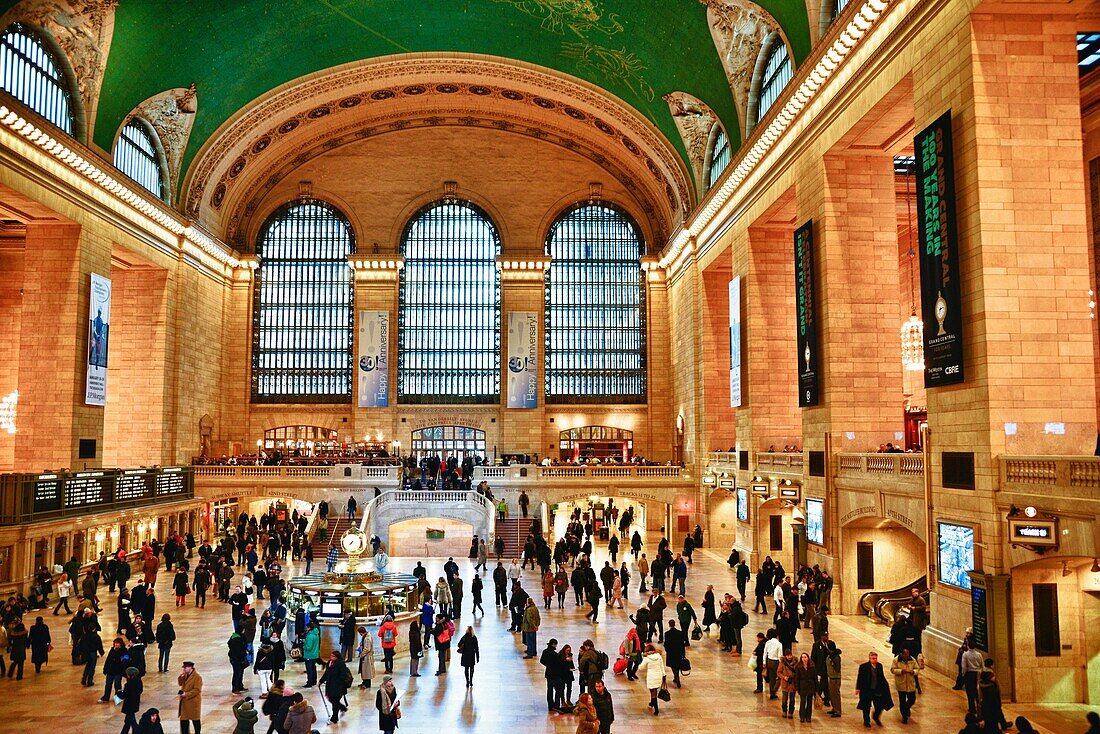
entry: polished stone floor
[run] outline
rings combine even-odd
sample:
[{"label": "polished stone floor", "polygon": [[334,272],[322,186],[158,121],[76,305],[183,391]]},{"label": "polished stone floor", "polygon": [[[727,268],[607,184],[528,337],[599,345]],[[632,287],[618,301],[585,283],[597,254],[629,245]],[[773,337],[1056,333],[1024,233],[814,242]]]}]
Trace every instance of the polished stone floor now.
[{"label": "polished stone floor", "polygon": [[[688,726],[694,734],[744,732],[763,723],[767,731],[795,730],[864,731],[859,712],[854,709],[852,675],[870,649],[882,650],[886,629],[859,618],[832,618],[833,637],[845,653],[845,717],[833,720],[816,711],[812,724],[779,718],[778,702],[753,693],[756,675],[747,667],[747,657],[737,658],[721,653],[713,641],[696,642],[689,652],[694,669],[656,718],[647,712],[648,695],[639,683],[617,676],[609,681],[616,711],[615,732],[667,731],[670,726]],[[450,731],[499,732],[519,726],[527,732],[573,732],[577,724],[571,715],[546,715],[542,669],[535,660],[523,661],[518,638],[507,631],[507,612],[488,606],[485,615],[470,615],[468,595],[461,626],[472,624],[479,637],[482,657],[472,690],[465,688],[462,670],[456,664],[445,677],[434,677],[429,663],[425,677],[410,679],[406,661],[399,661],[396,681],[404,703],[400,732]],[[102,675],[97,673],[97,689],[80,687],[80,669],[71,665],[64,617],[46,616],[54,635],[54,660],[37,676],[30,665],[24,681],[0,680],[4,703],[0,717],[0,732],[54,731],[117,732],[123,719],[115,706],[95,702],[102,691]],[[229,609],[214,600],[205,609],[165,607],[162,599],[157,612],[170,611],[179,637],[172,653],[172,674],[156,674],[156,651],[151,648],[142,709],[155,706],[163,710],[166,732],[176,732],[176,672],[181,661],[193,658],[204,678],[203,732],[225,734],[233,731],[232,696],[225,641],[231,632]],[[591,625],[569,599],[565,610],[544,612],[539,648],[551,636],[576,648],[588,637],[613,658],[629,625],[626,611],[600,609],[601,624]],[[885,727],[932,734],[952,734],[960,729],[966,699],[941,676],[928,672],[910,724],[903,727],[896,709],[884,716]],[[1085,707],[1006,706],[1010,720],[1018,714],[1027,715],[1041,732],[1083,733]],[[688,580],[689,597],[701,616],[698,603],[707,583],[713,583],[718,594],[735,587],[722,555],[704,550],[697,555]],[[322,731],[377,731],[374,691],[350,693],[351,714],[337,725],[325,724],[318,690],[308,689]],[[104,599],[103,628],[114,629],[114,596]],[[765,627],[770,616],[752,615],[745,642]],[[300,663],[284,675],[295,689],[306,680]],[[410,570],[416,559],[394,558],[390,570]],[[458,558],[468,590],[473,562]],[[428,564],[430,579],[442,575],[442,558]],[[260,694],[258,680],[248,672],[246,682],[253,696]],[[326,627],[323,656],[335,640],[335,629]],[[808,651],[809,634],[799,637]],[[264,720],[256,731],[267,731]],[[538,588],[531,579],[528,590]],[[598,566],[604,557],[597,551]]]}]

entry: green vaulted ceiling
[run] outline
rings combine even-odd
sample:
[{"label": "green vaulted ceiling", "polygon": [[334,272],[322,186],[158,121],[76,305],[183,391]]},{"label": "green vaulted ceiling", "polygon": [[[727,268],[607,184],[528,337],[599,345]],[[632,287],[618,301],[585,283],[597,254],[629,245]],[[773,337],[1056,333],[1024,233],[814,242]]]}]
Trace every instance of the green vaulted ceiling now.
[{"label": "green vaulted ceiling", "polygon": [[[686,91],[712,106],[737,144],[738,117],[726,77],[708,27],[706,5],[696,0],[120,0],[95,125],[95,143],[109,151],[117,128],[136,104],[169,88],[197,85],[199,107],[184,162],[184,169],[217,128],[239,110],[277,86],[328,67],[390,54],[450,51],[489,54],[548,67],[581,78],[616,95],[656,125],[684,156],[683,145],[663,96],[672,91]],[[798,62],[809,52],[809,30],[804,0],[756,0],[782,24]],[[15,3],[0,0],[3,9]]]}]

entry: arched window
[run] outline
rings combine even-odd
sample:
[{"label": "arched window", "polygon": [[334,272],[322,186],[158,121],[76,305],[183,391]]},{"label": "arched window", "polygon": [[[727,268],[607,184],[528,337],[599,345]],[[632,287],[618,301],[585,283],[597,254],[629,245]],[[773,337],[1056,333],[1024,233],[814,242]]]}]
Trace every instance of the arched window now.
[{"label": "arched window", "polygon": [[73,135],[75,124],[73,86],[63,71],[60,61],[32,29],[21,23],[14,23],[6,28],[0,38],[0,87],[28,107],[68,134]]},{"label": "arched window", "polygon": [[636,225],[623,213],[607,204],[580,204],[567,211],[550,227],[545,252],[552,258],[545,285],[545,391],[547,403],[636,403],[646,401],[646,344],[644,275],[640,260],[644,247]]},{"label": "arched window", "polygon": [[123,127],[115,144],[113,160],[117,168],[144,188],[163,200],[168,201],[168,191],[165,160],[162,149],[157,145],[156,133],[146,121],[135,117]]},{"label": "arched window", "polygon": [[762,120],[770,108],[780,96],[783,90],[793,77],[793,68],[787,47],[781,36],[777,33],[773,33],[762,47],[762,53],[765,54],[763,67],[759,72],[760,80],[755,117],[756,121]]},{"label": "arched window", "polygon": [[412,431],[411,454],[418,459],[431,455],[436,455],[443,459],[453,456],[461,460],[467,456],[484,458],[486,454],[486,436],[485,431],[471,427],[470,426],[434,426]]},{"label": "arched window", "polygon": [[500,278],[495,261],[502,248],[496,228],[486,213],[468,201],[445,201],[432,204],[419,211],[406,227],[400,246],[406,262],[400,276],[398,340],[398,401],[405,403],[498,403],[500,390]]},{"label": "arched window", "polygon": [[729,139],[720,125],[715,124],[713,139],[707,170],[707,189],[711,189],[719,179],[731,161],[731,149]]},{"label": "arched window", "polygon": [[289,203],[271,215],[260,230],[257,247],[259,261],[254,290],[252,400],[261,403],[348,403],[352,398],[353,285],[347,256],[355,252],[354,234],[347,218],[329,203],[307,199]]}]

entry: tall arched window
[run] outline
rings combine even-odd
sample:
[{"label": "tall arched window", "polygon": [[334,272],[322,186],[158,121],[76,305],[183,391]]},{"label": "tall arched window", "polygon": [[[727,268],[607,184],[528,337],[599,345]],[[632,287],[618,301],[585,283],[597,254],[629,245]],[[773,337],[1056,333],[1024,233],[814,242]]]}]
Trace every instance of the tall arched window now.
[{"label": "tall arched window", "polygon": [[793,68],[788,49],[781,36],[777,33],[773,33],[761,48],[764,55],[763,67],[760,72],[755,120],[758,121],[762,119],[781,94],[783,90],[793,77]]},{"label": "tall arched window", "polygon": [[646,344],[644,275],[640,260],[644,247],[637,227],[625,214],[610,205],[585,203],[568,210],[551,225],[545,250],[552,262],[546,276],[545,299],[545,395],[549,403],[636,403],[646,401]]},{"label": "tall arched window", "polygon": [[123,128],[115,144],[113,160],[117,168],[144,188],[163,200],[168,201],[169,195],[163,151],[158,145],[156,134],[148,122],[139,118],[132,118]]},{"label": "tall arched window", "polygon": [[356,251],[352,225],[342,213],[326,202],[307,199],[288,203],[270,216],[261,229],[256,250],[260,261],[254,288],[252,402],[269,403],[346,403],[352,400],[353,276],[346,257]]},{"label": "tall arched window", "polygon": [[725,132],[719,124],[715,124],[713,139],[707,170],[707,189],[713,187],[730,163],[731,157],[731,149],[729,140]]},{"label": "tall arched window", "polygon": [[445,201],[432,204],[419,211],[406,227],[400,247],[406,261],[400,275],[398,341],[398,401],[405,403],[498,403],[500,390],[500,277],[495,261],[502,248],[496,228],[486,213],[467,201]]},{"label": "tall arched window", "polygon": [[0,38],[0,87],[28,107],[70,135],[74,134],[75,121],[74,106],[77,102],[70,80],[66,77],[58,58],[42,41],[34,30],[21,23],[14,23],[6,28]]}]

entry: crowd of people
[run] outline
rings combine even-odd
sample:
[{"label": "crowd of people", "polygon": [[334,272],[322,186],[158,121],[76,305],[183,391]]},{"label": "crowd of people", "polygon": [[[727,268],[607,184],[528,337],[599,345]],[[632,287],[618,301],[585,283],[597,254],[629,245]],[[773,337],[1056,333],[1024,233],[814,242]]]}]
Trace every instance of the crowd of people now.
[{"label": "crowd of people", "polygon": [[[483,592],[491,577],[495,607],[507,616],[520,658],[541,669],[549,716],[573,716],[578,734],[609,734],[623,701],[616,702],[608,683],[615,674],[635,683],[650,715],[660,716],[687,680],[693,646],[707,646],[735,658],[746,656],[755,674],[755,692],[775,701],[781,717],[810,722],[818,711],[835,719],[844,715],[844,698],[852,693],[865,726],[880,725],[896,704],[902,724],[914,717],[924,669],[922,636],[929,620],[926,597],[916,588],[889,631],[888,651],[870,651],[851,674],[829,632],[833,581],[826,569],[802,566],[790,572],[768,556],[753,572],[736,549],[728,556],[730,592],[689,588],[690,566],[704,539],[698,525],[675,551],[665,536],[650,550],[636,525],[635,508],[606,507],[607,536],[601,536],[599,523],[576,508],[551,546],[535,517],[521,555],[506,563],[499,546],[490,572],[486,539],[475,539],[469,551],[473,574],[467,589],[461,565],[451,557],[433,584],[422,561],[416,563],[418,613],[400,625],[388,614],[374,630],[346,613],[338,626],[336,646],[322,655],[322,630],[313,608],[287,608],[283,563],[313,560],[306,519],[295,511],[280,522],[273,506],[259,517],[242,515],[225,525],[214,543],[184,534],[145,544],[133,555],[122,549],[84,570],[73,558],[54,574],[43,568],[35,579],[37,607],[21,596],[10,597],[2,609],[0,675],[21,679],[28,657],[37,674],[50,662],[55,640],[41,615],[28,627],[23,620],[56,594],[55,614],[67,609],[71,662],[81,670],[81,685],[93,689],[101,702],[119,705],[122,734],[162,732],[162,711],[142,706],[154,644],[158,674],[169,674],[177,633],[171,610],[213,602],[224,604],[227,623],[226,657],[236,732],[249,733],[265,718],[269,734],[308,734],[322,717],[335,725],[357,701],[349,692],[373,690],[380,731],[393,733],[403,712],[395,682],[395,653],[403,635],[409,650],[408,677],[421,677],[421,662],[434,652],[436,676],[447,676],[454,649],[468,689],[474,688],[483,648],[473,624],[462,624],[463,615],[484,615]],[[956,688],[966,692],[965,734],[1034,729],[1023,716],[1010,723],[1004,713],[993,660],[980,654],[968,632],[958,653]],[[543,630],[583,609],[586,622],[600,625],[601,609],[628,627],[616,650],[600,649],[592,634],[568,640]],[[178,667],[176,712],[181,732],[201,734],[204,677],[188,659]],[[106,633],[100,619],[102,587],[115,596],[118,623]],[[771,618],[754,643],[743,638],[751,617],[746,605],[750,589],[756,601],[751,613]],[[312,688],[321,690],[321,712],[307,700]],[[594,549],[609,556],[601,565],[594,558]],[[302,675],[296,691],[290,675]],[[328,516],[327,502],[316,510]]]}]

